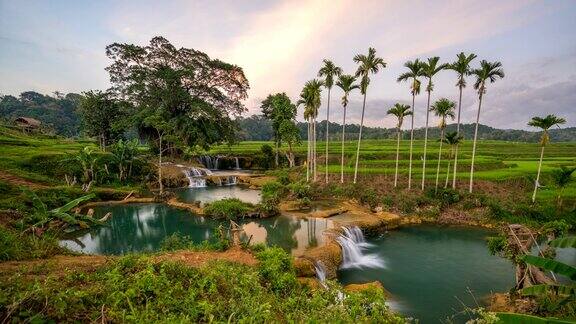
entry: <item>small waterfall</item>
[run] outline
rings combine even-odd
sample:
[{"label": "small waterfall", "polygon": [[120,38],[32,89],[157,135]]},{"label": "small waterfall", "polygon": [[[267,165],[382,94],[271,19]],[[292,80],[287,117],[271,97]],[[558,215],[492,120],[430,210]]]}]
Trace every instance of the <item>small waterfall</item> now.
[{"label": "small waterfall", "polygon": [[212,174],[212,172],[206,169],[192,167],[189,169],[182,170],[189,182],[189,187],[192,188],[199,188],[206,187],[206,180],[204,176]]},{"label": "small waterfall", "polygon": [[326,271],[322,261],[319,260],[314,262],[314,266],[317,278],[322,284],[325,282],[326,278]]},{"label": "small waterfall", "polygon": [[236,170],[240,170],[239,161],[238,157],[234,157],[235,161],[235,168]]},{"label": "small waterfall", "polygon": [[229,176],[223,179],[225,180],[222,183],[222,185],[230,186],[238,184],[237,183],[237,177],[235,176]]},{"label": "small waterfall", "polygon": [[214,157],[207,155],[203,155],[198,158],[198,162],[202,164],[208,169],[213,170],[217,170],[218,168],[218,157]]},{"label": "small waterfall", "polygon": [[376,254],[365,254],[363,250],[370,246],[366,241],[360,229],[356,226],[350,228],[346,227],[342,227],[343,233],[336,238],[342,249],[343,259],[341,267],[342,269],[349,268],[384,268],[384,261]]}]

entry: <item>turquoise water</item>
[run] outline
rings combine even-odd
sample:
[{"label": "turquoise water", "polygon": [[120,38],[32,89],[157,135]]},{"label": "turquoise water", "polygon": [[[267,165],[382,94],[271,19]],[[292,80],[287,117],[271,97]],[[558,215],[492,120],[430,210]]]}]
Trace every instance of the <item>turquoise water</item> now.
[{"label": "turquoise water", "polygon": [[226,198],[237,198],[243,201],[255,204],[259,203],[261,199],[260,194],[260,190],[248,189],[247,187],[239,185],[235,185],[231,186],[210,186],[203,188],[189,188],[175,189],[174,191],[180,201],[191,203],[195,201],[199,201],[203,204]]},{"label": "turquoise water", "polygon": [[[95,209],[95,217],[101,217],[108,212],[112,212],[112,216],[106,226],[94,228],[62,241],[61,244],[75,251],[93,254],[118,255],[134,252],[149,252],[158,251],[163,239],[177,232],[190,236],[194,242],[199,243],[209,238],[212,234],[214,229],[220,225],[229,226],[229,222],[213,220],[162,204],[126,204],[120,205],[101,206]],[[332,222],[325,219],[300,219],[287,216],[281,216],[267,219],[248,220],[239,222],[242,226],[247,237],[252,236],[251,243],[265,243],[270,246],[278,246],[295,255],[301,254],[306,248],[316,246],[323,243],[324,239],[322,232],[327,228],[332,226]]]},{"label": "turquoise water", "polygon": [[[384,260],[385,269],[348,269],[339,271],[339,279],[343,284],[380,281],[392,295],[391,307],[403,314],[420,319],[421,323],[437,323],[463,310],[464,305],[473,307],[484,302],[483,298],[492,292],[505,292],[515,285],[514,266],[505,259],[490,255],[486,247],[485,238],[491,235],[490,231],[472,228],[429,226],[414,226],[390,232],[380,237],[366,239],[374,246],[367,248],[366,253],[376,253]],[[459,316],[453,319],[454,322],[465,322],[469,317]]]}]

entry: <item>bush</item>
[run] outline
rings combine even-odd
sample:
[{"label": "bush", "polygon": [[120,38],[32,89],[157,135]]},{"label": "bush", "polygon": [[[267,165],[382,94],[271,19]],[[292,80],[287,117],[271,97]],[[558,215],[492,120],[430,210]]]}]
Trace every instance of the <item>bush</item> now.
[{"label": "bush", "polygon": [[375,208],[378,204],[378,195],[376,191],[374,189],[370,188],[366,188],[360,197],[360,202],[364,204],[366,204],[371,208]]},{"label": "bush", "polygon": [[431,188],[426,191],[426,196],[432,199],[438,200],[443,208],[459,202],[462,198],[458,191],[450,188],[443,188],[435,189]]},{"label": "bush", "polygon": [[204,213],[208,216],[217,219],[232,219],[232,220],[245,217],[249,213],[254,210],[254,206],[252,204],[244,202],[237,198],[228,198],[216,201],[211,203],[204,208]]},{"label": "bush", "polygon": [[268,201],[272,201],[278,203],[283,195],[284,195],[286,191],[286,187],[282,184],[276,181],[266,182],[262,187],[261,192],[262,199]]},{"label": "bush", "polygon": [[207,240],[203,241],[199,244],[194,243],[191,237],[177,232],[167,237],[161,242],[160,249],[162,251],[190,250],[201,251],[225,251],[229,247],[230,243],[229,239],[225,234],[223,228],[219,226],[219,228],[214,229],[212,237]]},{"label": "bush", "polygon": [[292,257],[281,248],[274,247],[263,250],[255,255],[259,261],[258,270],[264,285],[266,285],[275,293],[285,294],[296,287],[296,274],[292,262]]},{"label": "bush", "polygon": [[10,229],[0,226],[0,261],[21,260],[41,258],[49,257],[58,254],[66,254],[67,250],[59,246],[58,241],[56,238],[49,235],[43,235],[39,237],[26,233],[22,234]]}]

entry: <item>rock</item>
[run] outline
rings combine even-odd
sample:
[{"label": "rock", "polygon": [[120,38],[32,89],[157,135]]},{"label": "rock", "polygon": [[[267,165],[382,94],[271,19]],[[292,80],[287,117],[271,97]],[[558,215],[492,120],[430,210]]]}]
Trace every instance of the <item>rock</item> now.
[{"label": "rock", "polygon": [[340,265],[342,261],[342,253],[340,245],[332,239],[328,239],[325,245],[313,248],[308,250],[304,253],[304,257],[308,259],[321,261],[326,271],[326,279],[332,279],[336,278],[337,274],[337,270]]},{"label": "rock", "polygon": [[298,277],[297,279],[299,283],[307,287],[312,290],[317,290],[321,288],[322,287],[320,283],[317,279],[313,278],[303,277]]},{"label": "rock", "polygon": [[316,276],[315,269],[313,262],[307,259],[303,258],[295,258],[294,261],[294,267],[296,271],[296,275],[299,277],[314,277]]},{"label": "rock", "polygon": [[350,284],[343,287],[344,291],[347,292],[358,292],[371,289],[375,289],[380,290],[384,293],[386,297],[390,297],[391,295],[383,286],[379,281],[372,281],[374,282],[370,282],[361,284]]}]

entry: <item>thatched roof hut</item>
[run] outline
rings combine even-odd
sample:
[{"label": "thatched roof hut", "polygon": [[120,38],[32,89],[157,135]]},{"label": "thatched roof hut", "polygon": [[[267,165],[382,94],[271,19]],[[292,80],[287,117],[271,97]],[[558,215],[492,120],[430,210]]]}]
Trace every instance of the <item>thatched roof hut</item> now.
[{"label": "thatched roof hut", "polygon": [[16,125],[26,131],[36,130],[40,128],[42,122],[38,120],[33,118],[27,117],[17,117],[15,121]]}]

